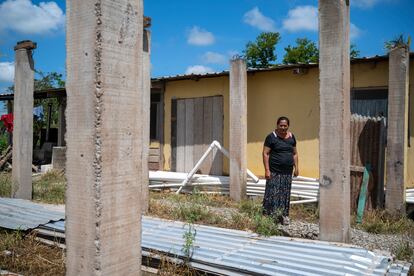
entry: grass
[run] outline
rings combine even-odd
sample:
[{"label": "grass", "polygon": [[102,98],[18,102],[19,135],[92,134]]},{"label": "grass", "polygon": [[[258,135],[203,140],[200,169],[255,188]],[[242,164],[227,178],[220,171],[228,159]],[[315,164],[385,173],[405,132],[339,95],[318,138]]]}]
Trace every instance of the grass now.
[{"label": "grass", "polygon": [[[61,171],[51,171],[41,176],[39,179],[33,181],[33,200],[46,203],[57,204],[64,204],[65,198],[66,181],[64,176]],[[11,173],[0,173],[0,197],[11,197],[11,192],[12,186]]]},{"label": "grass", "polygon": [[[262,215],[262,209],[260,200],[245,200],[240,203],[233,202],[229,197],[213,195],[207,195],[195,192],[193,195],[181,195],[162,193],[151,193],[151,197],[149,213],[151,215],[167,219],[180,220],[180,221],[210,225],[219,227],[243,230],[249,230],[264,236],[276,235],[280,235],[276,224],[273,219]],[[219,206],[220,212],[215,211]]]},{"label": "grass", "polygon": [[64,275],[65,271],[64,262],[64,251],[57,247],[52,247],[44,245],[35,240],[33,235],[24,235],[24,233],[16,231],[12,232],[10,231],[0,230],[0,268],[12,272],[27,275]]},{"label": "grass", "polygon": [[403,260],[411,263],[414,264],[414,250],[412,246],[411,247],[408,241],[405,242],[400,242],[395,252],[393,252],[398,260]]},{"label": "grass", "polygon": [[11,173],[0,172],[0,197],[10,197],[11,195]]},{"label": "grass", "polygon": [[[401,214],[393,215],[383,210],[373,210],[365,213],[362,223],[355,226],[366,231],[370,233],[381,234],[405,234],[410,236],[414,238],[414,221],[409,219],[405,215]],[[353,219],[353,220],[355,224],[355,219]]]}]

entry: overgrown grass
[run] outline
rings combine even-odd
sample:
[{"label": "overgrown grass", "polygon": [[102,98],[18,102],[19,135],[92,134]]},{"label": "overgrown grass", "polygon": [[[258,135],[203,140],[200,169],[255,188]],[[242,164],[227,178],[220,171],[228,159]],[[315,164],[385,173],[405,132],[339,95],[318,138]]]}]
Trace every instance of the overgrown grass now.
[{"label": "overgrown grass", "polygon": [[[63,172],[57,171],[51,171],[41,176],[38,180],[33,181],[33,200],[46,203],[59,204],[64,204],[65,198],[66,181]],[[0,173],[0,197],[10,197],[12,188],[11,181],[11,173]]]},{"label": "overgrown grass", "polygon": [[[390,214],[383,210],[373,210],[365,213],[362,224],[356,224],[357,227],[362,229],[368,232],[378,234],[406,234],[414,238],[414,222],[408,218],[403,214],[398,214],[396,215]],[[355,222],[355,218],[353,221]]]},{"label": "overgrown grass", "polygon": [[62,171],[57,171],[53,170],[43,175],[37,180],[33,182],[33,200],[41,202],[55,204],[65,204],[65,198],[66,180]]},{"label": "overgrown grass", "polygon": [[0,172],[0,197],[10,197],[11,195],[11,173]]},{"label": "overgrown grass", "polygon": [[64,254],[63,250],[57,247],[52,247],[44,245],[35,240],[33,235],[29,235],[25,236],[23,233],[16,231],[11,232],[3,230],[0,230],[0,268],[12,272],[27,275],[64,275],[65,270],[64,263]]},{"label": "overgrown grass", "polygon": [[413,248],[408,241],[403,242],[403,241],[399,243],[397,249],[393,252],[398,260],[403,260],[411,263],[414,264],[414,250]]}]

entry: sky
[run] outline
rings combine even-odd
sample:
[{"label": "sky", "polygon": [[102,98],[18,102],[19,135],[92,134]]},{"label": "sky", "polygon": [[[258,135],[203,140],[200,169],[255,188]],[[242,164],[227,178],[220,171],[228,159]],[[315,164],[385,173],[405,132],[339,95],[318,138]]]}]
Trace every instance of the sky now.
[{"label": "sky", "polygon": [[[318,2],[313,0],[159,0],[144,0],[144,14],[152,18],[152,49],[151,63],[152,77],[167,76],[190,73],[201,73],[228,70],[230,57],[240,55],[248,41],[253,41],[261,32],[268,31],[279,32],[282,40],[276,45],[277,63],[282,63],[285,47],[295,44],[296,39],[305,37],[317,43],[318,39]],[[0,0],[0,93],[4,93],[13,82],[14,72],[14,55],[13,48],[18,41],[29,39],[38,43],[34,53],[35,69],[44,72],[57,72],[65,75],[65,1]],[[351,43],[355,44],[361,56],[385,55],[384,42],[395,38],[401,34],[414,36],[414,0],[351,0]]]}]

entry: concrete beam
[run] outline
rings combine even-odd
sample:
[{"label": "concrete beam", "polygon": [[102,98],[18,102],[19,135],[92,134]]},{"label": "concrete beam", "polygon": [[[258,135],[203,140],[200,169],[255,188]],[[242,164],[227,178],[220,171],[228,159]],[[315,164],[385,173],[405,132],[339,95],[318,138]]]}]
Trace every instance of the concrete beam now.
[{"label": "concrete beam", "polygon": [[143,97],[142,79],[143,15],[143,0],[99,0],[85,0],[83,1],[67,1],[67,32],[66,36],[67,58],[67,132],[66,136],[67,150],[67,160],[66,175],[68,184],[66,194],[66,275],[141,275],[141,173],[142,135],[141,129],[143,125],[140,105]]},{"label": "concrete beam", "polygon": [[142,146],[143,146],[142,169],[142,188],[141,192],[142,198],[142,210],[143,214],[147,213],[149,208],[149,170],[148,166],[149,158],[150,134],[150,117],[151,95],[151,64],[150,60],[151,48],[151,34],[150,30],[144,29],[143,44],[143,93],[142,104],[143,136],[143,141]]},{"label": "concrete beam", "polygon": [[349,50],[350,46],[349,35],[349,1],[343,0],[319,0],[319,34],[320,56],[319,64],[320,72],[320,141],[319,145],[320,157],[320,180],[321,184],[320,193],[320,240],[343,242],[350,242],[350,63]]},{"label": "concrete beam", "polygon": [[408,116],[409,67],[409,50],[405,47],[398,47],[390,51],[389,56],[389,80],[387,136],[386,163],[386,209],[393,213],[401,212],[405,211],[405,191],[404,186],[407,173],[407,146]]},{"label": "concrete beam", "polygon": [[12,189],[12,196],[16,198],[28,199],[32,199],[32,165],[33,143],[33,106],[34,102],[33,98],[34,88],[34,62],[32,56],[32,50],[36,49],[36,44],[30,41],[23,41],[18,43],[14,48],[15,52],[15,75],[14,108],[13,150]]},{"label": "concrete beam", "polygon": [[243,59],[237,58],[232,60],[231,59],[230,80],[230,133],[229,147],[230,153],[230,197],[234,200],[239,201],[246,197],[246,190],[247,174],[246,176],[247,160],[246,158],[247,154],[247,74],[246,63]]}]

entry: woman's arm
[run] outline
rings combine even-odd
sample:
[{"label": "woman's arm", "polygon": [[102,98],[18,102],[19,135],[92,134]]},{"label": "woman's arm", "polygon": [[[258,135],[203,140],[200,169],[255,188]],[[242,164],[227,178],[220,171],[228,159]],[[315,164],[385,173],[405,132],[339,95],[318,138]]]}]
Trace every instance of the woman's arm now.
[{"label": "woman's arm", "polygon": [[263,152],[262,154],[263,158],[263,162],[265,170],[265,177],[266,179],[270,179],[271,178],[269,162],[270,150],[272,150],[268,147],[264,146],[263,148]]},{"label": "woman's arm", "polygon": [[299,174],[298,156],[298,152],[296,147],[294,147],[293,150],[294,166],[294,176],[298,176]]}]

